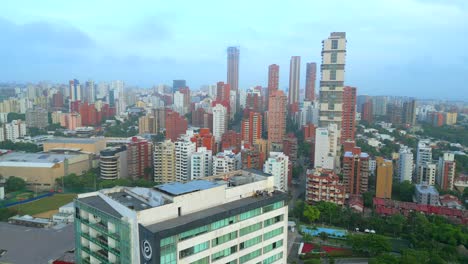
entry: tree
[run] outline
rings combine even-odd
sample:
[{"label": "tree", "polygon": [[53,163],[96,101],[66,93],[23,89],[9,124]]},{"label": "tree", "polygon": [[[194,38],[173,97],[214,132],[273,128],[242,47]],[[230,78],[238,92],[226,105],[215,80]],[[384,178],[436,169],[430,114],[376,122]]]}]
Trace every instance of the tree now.
[{"label": "tree", "polygon": [[405,217],[400,214],[395,214],[387,218],[387,223],[394,236],[401,234],[404,225],[406,221]]},{"label": "tree", "polygon": [[292,207],[291,215],[299,219],[300,220],[306,220],[304,216],[305,205],[304,201],[298,200],[295,203],[293,209]]},{"label": "tree", "polygon": [[338,215],[340,210],[340,208],[336,204],[329,202],[320,202],[317,204],[317,208],[320,212],[321,219],[323,222],[326,218],[331,225],[332,219],[332,218]]},{"label": "tree", "polygon": [[405,264],[422,263],[420,264],[429,263],[433,263],[430,260],[429,252],[422,250],[417,250],[410,249],[403,251],[403,253],[401,259],[401,264]]},{"label": "tree", "polygon": [[412,202],[412,199],[415,188],[415,186],[408,181],[404,181],[401,183],[394,183],[392,189],[392,194],[396,196],[395,197],[400,199],[402,201]]},{"label": "tree", "polygon": [[304,209],[304,213],[303,213],[305,217],[306,217],[310,224],[311,224],[315,221],[320,217],[320,212],[316,207],[309,205],[306,204]]},{"label": "tree", "polygon": [[326,241],[328,238],[329,237],[327,233],[325,232],[321,232],[320,231],[319,236],[322,241]]},{"label": "tree", "polygon": [[5,188],[6,192],[12,192],[24,190],[26,187],[26,183],[24,179],[18,177],[12,176],[10,177],[8,177],[5,183]]},{"label": "tree", "polygon": [[376,258],[371,259],[369,262],[369,264],[392,264],[399,263],[399,258],[393,255],[386,253],[378,255]]},{"label": "tree", "polygon": [[374,207],[373,206],[373,197],[376,195],[372,192],[368,191],[368,192],[363,193],[363,198],[364,206],[370,208]]},{"label": "tree", "polygon": [[11,112],[7,114],[7,122],[9,123],[14,120],[21,120],[25,121],[25,114],[15,113],[16,112]]},{"label": "tree", "polygon": [[353,235],[349,236],[349,240],[353,250],[367,255],[373,257],[371,256],[376,256],[382,253],[390,251],[392,247],[389,241],[386,237],[374,234],[369,234],[367,235]]}]

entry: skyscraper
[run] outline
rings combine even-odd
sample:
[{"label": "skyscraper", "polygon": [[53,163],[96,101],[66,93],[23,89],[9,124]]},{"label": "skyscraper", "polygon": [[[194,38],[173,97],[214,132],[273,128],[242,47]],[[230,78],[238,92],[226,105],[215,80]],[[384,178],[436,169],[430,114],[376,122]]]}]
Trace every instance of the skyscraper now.
[{"label": "skyscraper", "polygon": [[332,32],[329,37],[329,38],[322,41],[322,62],[321,71],[320,94],[320,108],[319,127],[326,127],[330,124],[336,124],[339,132],[341,131],[342,120],[344,80],[345,74],[346,39],[346,32]]},{"label": "skyscraper", "polygon": [[416,101],[413,99],[409,101],[403,103],[403,123],[410,126],[414,126],[416,123]]},{"label": "skyscraper", "polygon": [[289,92],[288,103],[291,109],[291,106],[299,103],[299,99],[300,79],[300,63],[301,57],[299,56],[292,56],[290,62],[290,66],[289,87]]},{"label": "skyscraper", "polygon": [[286,96],[283,91],[277,90],[270,95],[269,100],[268,123],[268,144],[274,143],[278,143],[282,142],[284,136],[286,131],[286,106],[287,100]]},{"label": "skyscraper", "polygon": [[275,64],[273,64],[268,67],[268,87],[267,91],[268,91],[266,98],[266,109],[268,109],[268,98],[273,92],[278,90],[279,88],[279,65]]},{"label": "skyscraper", "polygon": [[305,96],[305,100],[308,101],[313,101],[315,98],[315,93],[316,73],[316,64],[317,63],[313,62],[311,63],[307,63],[306,66],[306,77]]},{"label": "skyscraper", "polygon": [[341,139],[341,143],[346,142],[344,141],[350,140],[354,141],[355,137],[356,115],[356,88],[347,86],[343,90],[343,103],[342,120]]},{"label": "skyscraper", "polygon": [[227,52],[227,82],[230,86],[231,91],[233,91],[232,96],[230,93],[230,96],[233,100],[231,104],[232,106],[229,112],[232,118],[239,108],[239,93],[238,89],[239,83],[239,47],[228,47]]},{"label": "skyscraper", "polygon": [[257,143],[257,140],[261,138],[262,132],[262,117],[261,113],[255,112],[250,112],[249,117],[243,120],[241,126],[242,139],[246,142],[250,143],[251,145],[252,146]]},{"label": "skyscraper", "polygon": [[186,86],[186,80],[173,80],[173,84],[172,91],[173,93],[177,91],[181,88],[185,88]]},{"label": "skyscraper", "polygon": [[95,95],[96,97],[95,88],[95,84],[93,80],[88,80],[85,84],[85,89],[86,87],[85,94],[85,100],[92,104],[95,102]]},{"label": "skyscraper", "polygon": [[72,102],[77,101],[81,101],[82,97],[81,89],[79,81],[76,79],[74,79],[69,81],[70,95],[70,101]]},{"label": "skyscraper", "polygon": [[227,52],[227,62],[228,66],[227,71],[227,83],[230,85],[231,89],[236,91],[238,90],[239,72],[239,51],[238,47],[228,47]]}]

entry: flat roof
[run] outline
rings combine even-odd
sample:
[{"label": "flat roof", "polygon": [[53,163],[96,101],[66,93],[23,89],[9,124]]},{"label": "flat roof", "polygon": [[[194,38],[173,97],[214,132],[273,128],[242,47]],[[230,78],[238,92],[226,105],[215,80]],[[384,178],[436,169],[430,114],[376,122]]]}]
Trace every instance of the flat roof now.
[{"label": "flat roof", "polygon": [[77,156],[72,154],[65,154],[47,153],[43,152],[39,153],[31,153],[15,152],[11,152],[0,157],[0,166],[9,167],[15,167],[19,166],[24,167],[50,167],[57,163],[62,163],[65,159]]},{"label": "flat roof", "polygon": [[194,228],[186,224],[198,221],[208,221],[210,222],[217,221],[220,216],[225,217],[229,216],[224,216],[234,211],[237,214],[250,210],[252,206],[255,208],[259,207],[263,203],[268,203],[287,199],[287,194],[280,191],[274,191],[271,196],[269,195],[262,195],[255,197],[248,197],[238,200],[213,207],[203,210],[164,221],[146,226],[144,227],[153,233],[154,233],[169,229],[180,228],[189,229]]},{"label": "flat roof", "polygon": [[184,183],[176,182],[168,183],[156,186],[154,188],[163,192],[171,195],[176,196],[197,191],[204,190],[216,187],[221,186],[221,184],[215,182],[204,180],[196,180]]},{"label": "flat roof", "polygon": [[120,218],[123,216],[99,196],[91,196],[89,197],[81,198],[77,199],[81,202],[90,206],[98,209],[106,213],[115,217]]},{"label": "flat roof", "polygon": [[435,187],[433,186],[428,185],[416,184],[416,188],[418,192],[428,194],[437,195],[439,194]]},{"label": "flat roof", "polygon": [[70,143],[89,144],[93,144],[99,141],[104,140],[104,138],[53,138],[51,139],[45,140],[44,143]]},{"label": "flat roof", "polygon": [[56,259],[63,255],[65,251],[72,250],[75,246],[74,231],[73,224],[69,224],[60,229],[48,228],[38,228],[15,225],[3,222],[0,222],[0,249],[4,249],[8,251],[0,259],[0,263],[48,263],[51,259]]}]

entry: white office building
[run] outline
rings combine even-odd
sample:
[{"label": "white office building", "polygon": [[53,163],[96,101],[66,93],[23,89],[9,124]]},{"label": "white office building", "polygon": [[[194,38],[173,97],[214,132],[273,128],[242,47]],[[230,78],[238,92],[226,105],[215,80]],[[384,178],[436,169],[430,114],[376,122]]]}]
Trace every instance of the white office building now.
[{"label": "white office building", "polygon": [[409,148],[405,147],[404,147],[399,150],[398,168],[398,177],[400,182],[407,181],[412,182],[413,166],[414,168],[413,159],[413,154]]},{"label": "white office building", "polygon": [[212,171],[213,175],[220,175],[229,172],[235,171],[240,169],[242,164],[241,163],[241,153],[236,154],[231,150],[225,150],[222,152],[220,152],[213,156],[213,167]]},{"label": "white office building", "polygon": [[185,182],[190,180],[190,163],[192,154],[196,151],[196,143],[191,141],[189,136],[183,134],[175,143],[175,180],[179,182]]},{"label": "white office building", "polygon": [[263,170],[265,173],[272,174],[274,178],[275,183],[275,187],[283,191],[288,191],[288,185],[289,163],[289,157],[282,152],[270,152],[269,158],[266,161],[264,165]]},{"label": "white office building", "polygon": [[338,147],[338,132],[336,124],[331,124],[325,128],[316,128],[315,148],[314,167],[320,167],[326,169],[335,169],[335,162],[337,157]]},{"label": "white office building", "polygon": [[206,147],[199,147],[196,152],[192,154],[191,159],[190,165],[191,167],[190,174],[191,172],[190,179],[192,180],[210,176],[212,176],[212,151],[207,149]]},{"label": "white office building", "polygon": [[227,131],[227,126],[229,117],[228,116],[228,112],[226,107],[221,104],[217,104],[212,108],[213,116],[213,135],[215,138],[216,142],[221,142],[222,135]]},{"label": "white office building", "polygon": [[288,217],[287,194],[274,189],[273,176],[254,170],[243,170],[235,174],[211,180],[198,180],[185,183],[169,183],[150,188],[128,187],[117,187],[79,195],[75,202],[75,254],[77,263],[136,263],[159,264],[194,263],[266,263],[287,263],[287,221]]}]

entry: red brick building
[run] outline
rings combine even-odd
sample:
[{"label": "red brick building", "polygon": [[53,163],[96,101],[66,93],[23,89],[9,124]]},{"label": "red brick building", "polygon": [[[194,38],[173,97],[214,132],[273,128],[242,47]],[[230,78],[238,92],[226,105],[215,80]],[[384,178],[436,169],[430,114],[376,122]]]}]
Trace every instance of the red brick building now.
[{"label": "red brick building", "polygon": [[315,93],[316,73],[316,63],[307,63],[306,66],[306,77],[305,96],[305,100],[308,101],[313,101],[315,98]]},{"label": "red brick building", "polygon": [[345,186],[339,181],[339,177],[335,174],[333,170],[328,170],[320,168],[315,168],[317,169],[307,171],[306,194],[306,203],[313,204],[322,201],[331,202],[342,206],[345,201]]},{"label": "red brick building", "polygon": [[289,133],[283,140],[283,153],[289,157],[289,161],[294,164],[297,160],[298,142],[298,141],[294,134],[293,133]]},{"label": "red brick building", "polygon": [[257,140],[261,138],[262,134],[262,114],[258,112],[252,112],[252,110],[249,114],[248,118],[247,118],[242,121],[241,128],[242,140],[243,140],[251,145],[252,145],[256,144]]},{"label": "red brick building", "polygon": [[308,141],[309,140],[315,140],[316,126],[314,124],[310,124],[310,123],[304,126],[303,125],[303,130],[304,140]]},{"label": "red brick building", "polygon": [[233,152],[237,154],[241,151],[241,147],[242,137],[241,133],[236,133],[234,130],[230,130],[228,131],[222,135],[221,144],[221,151],[228,150],[232,150]]},{"label": "red brick building", "polygon": [[341,143],[342,143],[348,140],[355,140],[356,114],[356,88],[352,87],[346,86],[343,91],[343,108],[342,115],[341,138]]},{"label": "red brick building", "polygon": [[191,141],[196,143],[197,151],[199,147],[206,147],[208,151],[209,150],[213,151],[215,154],[217,149],[215,139],[211,132],[209,128],[201,128],[198,134],[194,134],[194,135],[191,139]]},{"label": "red brick building", "polygon": [[187,130],[188,126],[188,123],[186,119],[178,113],[174,111],[170,110],[169,109],[166,113],[165,121],[166,133],[166,139],[170,139],[171,141],[175,142],[181,134],[185,134]]},{"label": "red brick building", "polygon": [[360,151],[362,150],[358,147],[353,147],[352,151],[348,151],[344,153],[343,162],[343,166],[342,170],[343,174],[343,181],[346,188],[346,193],[350,195],[361,195],[368,191],[369,164],[369,154]]},{"label": "red brick building", "polygon": [[130,142],[127,145],[127,159],[128,175],[133,179],[143,178],[147,180],[152,180],[151,170],[149,169],[153,166],[152,162],[153,150],[153,146],[151,142],[142,138],[138,137],[132,137]]},{"label": "red brick building", "polygon": [[368,123],[372,123],[373,121],[373,107],[372,102],[371,100],[367,100],[362,106],[361,120],[367,121]]}]

